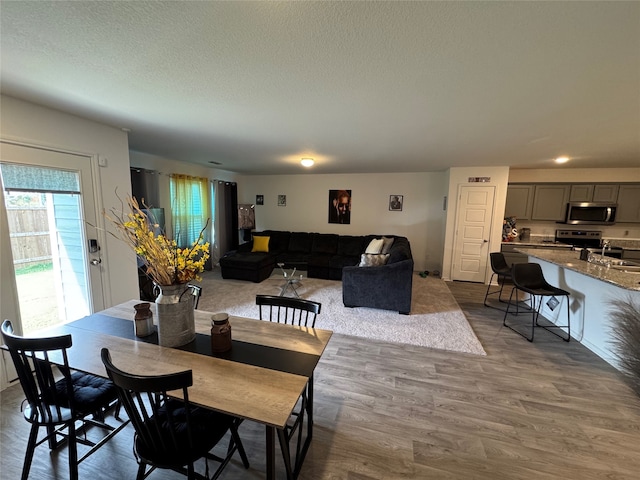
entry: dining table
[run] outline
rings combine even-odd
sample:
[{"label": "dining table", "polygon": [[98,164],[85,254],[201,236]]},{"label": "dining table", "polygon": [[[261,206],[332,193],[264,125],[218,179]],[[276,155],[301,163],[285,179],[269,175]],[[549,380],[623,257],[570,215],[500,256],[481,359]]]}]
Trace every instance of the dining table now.
[{"label": "dining table", "polygon": [[[313,383],[314,371],[332,335],[330,330],[289,325],[235,316],[229,316],[232,335],[232,348],[226,352],[213,352],[211,345],[211,312],[195,310],[196,339],[186,345],[172,348],[158,345],[157,331],[146,337],[136,337],[134,330],[134,308],[141,300],[131,300],[71,322],[46,329],[35,334],[45,336],[72,334],[73,346],[67,351],[70,368],[105,377],[106,371],[100,356],[101,348],[108,348],[115,366],[132,374],[141,375],[158,375],[191,370],[193,375],[193,384],[189,389],[189,399],[194,404],[264,425],[266,441],[266,478],[270,480],[276,478],[276,435],[281,448],[287,480],[297,478],[313,436]],[[303,446],[292,459],[285,431],[302,393],[306,393],[306,407],[299,414],[306,416],[306,428]],[[151,303],[151,309],[156,319],[155,304]]]}]

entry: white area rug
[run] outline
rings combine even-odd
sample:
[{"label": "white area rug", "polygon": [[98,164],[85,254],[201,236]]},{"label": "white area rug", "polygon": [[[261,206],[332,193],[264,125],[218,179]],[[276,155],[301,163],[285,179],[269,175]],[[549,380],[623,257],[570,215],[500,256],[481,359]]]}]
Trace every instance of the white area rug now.
[{"label": "white area rug", "polygon": [[[411,315],[401,315],[396,312],[367,308],[345,308],[342,302],[342,283],[338,281],[303,278],[298,290],[300,297],[322,303],[321,312],[316,322],[316,327],[334,331],[334,333],[480,355],[487,355],[444,281],[431,277],[424,278],[414,275]],[[214,312],[227,312],[232,315],[254,318],[258,318],[258,307],[255,303],[256,294],[279,295],[283,280],[277,269],[270,278],[260,283],[221,279],[218,270],[204,273],[202,283],[203,292],[198,309]]]}]

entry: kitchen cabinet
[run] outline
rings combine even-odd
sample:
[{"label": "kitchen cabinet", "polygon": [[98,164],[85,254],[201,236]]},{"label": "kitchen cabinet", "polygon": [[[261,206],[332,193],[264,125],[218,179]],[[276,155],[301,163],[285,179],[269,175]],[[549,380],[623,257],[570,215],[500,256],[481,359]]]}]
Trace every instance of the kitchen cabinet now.
[{"label": "kitchen cabinet", "polygon": [[535,186],[533,185],[509,185],[507,191],[505,213],[505,217],[516,217],[517,220],[530,220]]},{"label": "kitchen cabinet", "polygon": [[571,186],[569,202],[593,202],[616,203],[618,195],[619,185],[615,184],[573,184]]},{"label": "kitchen cabinet", "polygon": [[640,223],[640,184],[621,184],[619,187],[618,197],[617,201],[618,205],[616,216],[616,222],[623,222]]},{"label": "kitchen cabinet", "polygon": [[541,184],[535,186],[534,196],[532,209],[531,220],[557,221],[561,221],[565,220],[566,208],[570,195],[570,185],[556,184]]},{"label": "kitchen cabinet", "polygon": [[591,202],[593,198],[594,184],[577,184],[575,185],[571,185],[570,197],[569,202]]},{"label": "kitchen cabinet", "polygon": [[594,187],[593,198],[593,202],[616,203],[618,199],[619,189],[620,186],[616,184],[595,184]]}]

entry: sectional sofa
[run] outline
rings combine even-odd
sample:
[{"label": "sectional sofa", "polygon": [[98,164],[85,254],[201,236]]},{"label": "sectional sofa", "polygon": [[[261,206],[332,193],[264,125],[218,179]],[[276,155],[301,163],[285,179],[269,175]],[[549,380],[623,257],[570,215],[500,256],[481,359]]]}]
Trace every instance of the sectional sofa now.
[{"label": "sectional sofa", "polygon": [[[406,237],[390,235],[368,235],[360,236],[267,230],[254,233],[252,241],[243,244],[237,249],[224,255],[220,260],[222,277],[259,282],[269,277],[278,263],[283,263],[288,267],[307,271],[307,277],[337,280],[342,280],[344,305],[348,307],[367,307],[394,310],[407,315],[411,308],[411,297],[413,262],[409,241]],[[373,239],[393,239],[386,255],[364,254]],[[377,266],[363,266],[380,263],[382,258],[385,263]]]}]

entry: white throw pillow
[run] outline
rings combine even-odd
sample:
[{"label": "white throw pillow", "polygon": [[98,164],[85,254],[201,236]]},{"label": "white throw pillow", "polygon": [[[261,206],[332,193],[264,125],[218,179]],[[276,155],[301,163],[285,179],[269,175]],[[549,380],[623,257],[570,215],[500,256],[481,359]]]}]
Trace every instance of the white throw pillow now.
[{"label": "white throw pillow", "polygon": [[390,254],[365,254],[367,253],[361,255],[361,260],[359,266],[362,267],[366,267],[381,266],[386,264],[389,258]]},{"label": "white throw pillow", "polygon": [[366,249],[364,254],[380,254],[381,251],[384,243],[384,239],[373,239],[369,244]]}]

